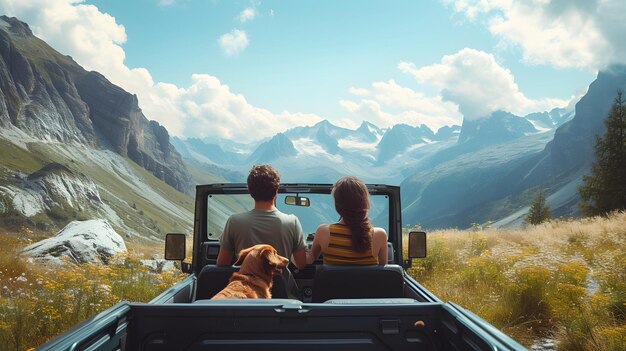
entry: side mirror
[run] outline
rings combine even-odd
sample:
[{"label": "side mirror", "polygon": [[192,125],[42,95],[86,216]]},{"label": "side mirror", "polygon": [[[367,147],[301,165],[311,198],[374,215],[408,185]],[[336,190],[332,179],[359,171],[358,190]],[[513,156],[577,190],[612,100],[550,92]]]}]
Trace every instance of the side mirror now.
[{"label": "side mirror", "polygon": [[165,260],[174,260],[181,261],[185,259],[186,255],[186,237],[184,234],[176,233],[167,233],[165,241]]},{"label": "side mirror", "polygon": [[167,233],[165,241],[165,259],[168,260],[181,261],[181,270],[185,273],[191,273],[191,264],[188,262],[183,262],[186,257],[186,238],[185,234],[177,233]]},{"label": "side mirror", "polygon": [[409,258],[423,258],[427,256],[427,246],[426,233],[422,231],[415,231],[409,233],[409,249],[408,247],[409,254]]},{"label": "side mirror", "polygon": [[409,233],[408,244],[408,255],[409,259],[405,260],[405,264],[406,268],[411,267],[413,258],[423,258],[427,256],[427,246],[426,233],[422,231],[413,231]]},{"label": "side mirror", "polygon": [[299,206],[308,207],[310,206],[310,202],[309,198],[305,197],[295,196],[286,196],[285,199],[285,203],[286,205]]}]

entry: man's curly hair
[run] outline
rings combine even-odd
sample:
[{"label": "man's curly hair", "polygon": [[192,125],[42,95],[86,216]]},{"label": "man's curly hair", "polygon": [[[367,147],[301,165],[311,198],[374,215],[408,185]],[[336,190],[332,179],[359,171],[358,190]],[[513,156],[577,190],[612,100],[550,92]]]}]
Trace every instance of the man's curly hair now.
[{"label": "man's curly hair", "polygon": [[251,196],[257,201],[269,201],[273,199],[278,190],[280,182],[280,174],[270,165],[254,165],[250,171],[247,180],[247,185]]}]

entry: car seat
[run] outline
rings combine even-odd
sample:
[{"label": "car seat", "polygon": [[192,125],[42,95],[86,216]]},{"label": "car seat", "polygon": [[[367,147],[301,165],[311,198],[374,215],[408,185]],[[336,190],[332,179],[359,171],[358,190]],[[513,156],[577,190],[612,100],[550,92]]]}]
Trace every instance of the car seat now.
[{"label": "car seat", "polygon": [[374,298],[399,298],[404,297],[404,272],[401,266],[393,264],[388,264],[384,265],[319,265],[314,280],[312,302],[324,302],[331,299]]}]

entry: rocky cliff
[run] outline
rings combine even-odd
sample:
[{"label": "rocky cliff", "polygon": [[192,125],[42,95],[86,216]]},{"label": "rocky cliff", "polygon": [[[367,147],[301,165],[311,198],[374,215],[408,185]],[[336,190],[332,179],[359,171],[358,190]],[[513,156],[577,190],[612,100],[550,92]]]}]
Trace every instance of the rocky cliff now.
[{"label": "rocky cliff", "polygon": [[167,130],[154,121],[149,121],[142,113],[136,95],[131,94],[116,86],[99,73],[86,71],[68,56],[64,56],[33,35],[28,25],[14,18],[0,16],[0,128],[16,127],[38,140],[66,143],[79,143],[102,148],[109,148],[121,155],[128,157],[179,191],[189,192],[191,188],[191,178],[178,153],[171,144]]}]

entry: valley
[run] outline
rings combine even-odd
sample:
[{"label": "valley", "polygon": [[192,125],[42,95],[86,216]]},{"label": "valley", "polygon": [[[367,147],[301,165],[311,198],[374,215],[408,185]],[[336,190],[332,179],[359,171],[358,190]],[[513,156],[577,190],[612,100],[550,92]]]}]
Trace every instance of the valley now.
[{"label": "valley", "polygon": [[[626,89],[626,65],[615,64],[604,67],[582,96],[567,107],[519,115],[499,109],[433,130],[425,124],[394,123],[380,128],[363,115],[358,127],[345,127],[330,116],[310,125],[294,125],[270,136],[251,136],[248,141],[175,135],[144,112],[139,96],[110,82],[104,75],[87,69],[35,36],[28,24],[14,17],[0,16],[0,247],[0,289],[0,344],[16,349],[33,347],[120,300],[147,301],[182,278],[178,264],[163,261],[165,233],[193,234],[195,185],[214,183],[243,183],[252,164],[271,163],[281,174],[283,183],[333,183],[344,175],[354,175],[369,183],[401,186],[402,228],[428,231],[428,258],[414,261],[409,273],[435,294],[463,305],[530,348],[545,339],[569,350],[622,350],[625,346],[624,316],[626,219],[622,211],[603,217],[581,218],[578,189],[592,162],[595,138],[605,132],[604,122],[617,91]],[[523,224],[533,199],[540,190],[545,193],[553,219],[536,227]],[[332,203],[324,203],[325,214],[293,209],[308,234],[321,222],[331,222]],[[210,200],[218,222],[223,223],[232,209],[244,211],[250,200],[247,196],[237,202]],[[384,199],[372,205],[371,216],[375,225],[389,223],[389,218],[378,216],[386,204]],[[37,326],[26,330],[23,320]]]}]

